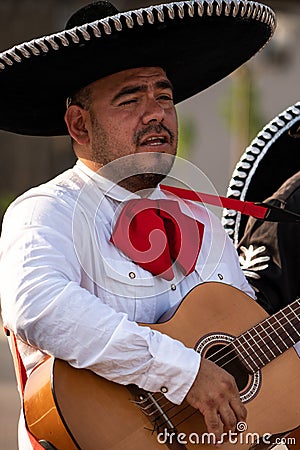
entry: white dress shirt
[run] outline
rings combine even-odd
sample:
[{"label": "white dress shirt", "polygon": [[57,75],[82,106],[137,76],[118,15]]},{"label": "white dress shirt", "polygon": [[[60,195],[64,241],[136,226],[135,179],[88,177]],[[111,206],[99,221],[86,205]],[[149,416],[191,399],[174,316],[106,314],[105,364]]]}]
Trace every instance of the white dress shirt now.
[{"label": "white dress shirt", "polygon": [[[90,170],[79,161],[74,167],[45,184],[30,190],[17,199],[9,208],[5,216],[1,240],[0,279],[3,324],[18,336],[18,348],[28,373],[47,353],[67,361],[76,368],[86,368],[105,378],[121,384],[134,383],[146,390],[157,392],[163,387],[164,395],[171,401],[178,404],[184,399],[192,384],[199,369],[200,357],[193,349],[186,348],[182,343],[149,328],[139,326],[136,322],[155,323],[160,316],[183,298],[193,287],[206,281],[219,281],[236,287],[253,297],[253,292],[240,269],[236,250],[216,217],[201,205],[190,202],[181,202],[180,207],[185,214],[193,216],[205,225],[203,241],[194,272],[185,278],[174,263],[174,279],[170,281],[154,276],[134,263],[110,242],[111,232],[121,204],[125,200],[139,197],[118,186]],[[150,198],[168,198],[158,187],[151,193]]]}]

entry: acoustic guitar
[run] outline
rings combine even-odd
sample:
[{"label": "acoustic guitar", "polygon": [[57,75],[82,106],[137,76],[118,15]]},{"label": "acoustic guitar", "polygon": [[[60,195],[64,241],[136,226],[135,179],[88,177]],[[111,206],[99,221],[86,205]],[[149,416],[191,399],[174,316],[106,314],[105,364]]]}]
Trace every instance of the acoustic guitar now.
[{"label": "acoustic guitar", "polygon": [[[196,286],[173,311],[163,318],[161,323],[146,325],[182,342],[231,373],[235,378],[242,399],[248,410],[247,423],[238,424],[239,434],[234,435],[220,448],[235,450],[254,448],[272,448],[271,435],[286,434],[300,425],[300,360],[293,346],[300,338],[300,300],[298,299],[271,317],[254,301],[236,288],[215,281]],[[58,450],[121,450],[186,449],[214,449],[213,437],[208,434],[201,414],[184,401],[181,405],[172,404],[162,394],[147,392],[133,385],[125,386],[108,381],[88,370],[72,368],[67,362],[50,357],[34,369],[26,384],[24,398],[24,408],[27,425],[30,431],[37,439],[47,441]],[[300,442],[291,449],[299,449]]]}]

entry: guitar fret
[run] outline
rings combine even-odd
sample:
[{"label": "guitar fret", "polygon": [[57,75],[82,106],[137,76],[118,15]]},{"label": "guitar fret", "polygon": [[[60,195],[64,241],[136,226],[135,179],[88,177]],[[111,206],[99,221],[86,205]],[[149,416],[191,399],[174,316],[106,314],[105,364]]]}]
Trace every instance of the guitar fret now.
[{"label": "guitar fret", "polygon": [[258,364],[258,366],[259,368],[261,364],[265,365],[264,364],[263,358],[265,357],[265,355],[262,350],[262,349],[258,344],[254,338],[255,337],[251,335],[252,330],[248,330],[247,334],[249,335],[251,340],[252,340],[251,345],[252,350],[256,350],[255,351],[254,355],[259,359],[260,364]]},{"label": "guitar fret", "polygon": [[[263,342],[268,350],[269,351],[269,355],[268,356],[270,359],[270,361],[277,356],[273,351],[270,345],[267,344],[265,340],[267,338],[268,340],[271,344],[273,343],[272,338],[268,332],[267,332],[265,327],[262,325],[267,323],[266,322],[265,320],[264,322],[260,323],[255,327],[254,326],[255,332],[257,327],[260,327],[262,331],[266,336],[266,338],[264,336],[264,340]],[[261,333],[257,333],[261,336],[262,338],[262,334]]]},{"label": "guitar fret", "polygon": [[[299,314],[300,308],[299,299],[289,305],[277,313],[265,320],[261,325],[263,324],[266,332],[266,325],[271,327],[273,331],[273,349],[276,354],[274,354],[274,358],[278,356],[297,342],[297,341],[300,336],[299,332],[297,328],[299,329]],[[272,349],[270,348],[271,352],[273,353]],[[274,346],[278,349],[276,350]]]},{"label": "guitar fret", "polygon": [[289,348],[285,341],[287,336],[287,331],[284,325],[282,324],[278,321],[276,316],[273,316],[268,319],[268,322],[273,331],[273,339],[274,343],[280,352],[279,354],[280,354],[284,351]]},{"label": "guitar fret", "polygon": [[[279,326],[278,330],[281,331],[281,324],[277,317],[275,316],[274,315],[274,319]],[[283,339],[281,339],[282,344],[284,345],[285,349],[288,349],[289,347]],[[279,335],[274,327],[274,329],[277,335],[281,338],[280,332]],[[286,336],[290,337],[289,335]]]},{"label": "guitar fret", "polygon": [[[287,316],[283,313],[282,313],[285,320],[287,320],[287,321],[292,329],[298,334],[296,329],[293,324]],[[296,341],[291,334],[288,334],[288,336],[294,345],[296,342]]]},{"label": "guitar fret", "polygon": [[[269,346],[268,346],[264,340],[264,339],[260,333],[257,329],[257,327],[255,327],[252,329],[256,334],[260,340],[260,347],[259,345],[260,350],[264,357],[265,357],[266,361],[264,361],[261,367],[262,367],[271,361],[271,360],[267,353],[263,350],[265,346],[268,350],[270,350]],[[267,335],[268,338],[268,335],[263,328],[263,332]]]},{"label": "guitar fret", "polygon": [[235,339],[234,346],[238,353],[238,357],[247,369],[254,373],[274,359],[295,344],[300,336],[299,323],[300,299],[297,300],[272,316],[267,318]]},{"label": "guitar fret", "polygon": [[[297,316],[295,312],[291,307],[291,305],[289,305],[289,309],[292,314],[294,315],[293,320],[294,318],[299,328],[299,313]],[[288,322],[289,322],[299,338],[300,338],[300,330],[297,330],[294,326],[292,322],[287,318]],[[298,305],[299,305],[297,309],[299,309],[300,311],[300,303],[298,299]]]},{"label": "guitar fret", "polygon": [[[272,351],[267,345],[263,337],[258,330],[256,326],[246,332],[237,338],[234,342],[238,342],[244,350],[241,355],[242,358],[241,361],[253,374],[263,367],[272,360],[275,355]],[[264,350],[265,346],[272,354],[271,359]],[[245,347],[245,342],[248,346],[251,350],[252,354],[251,356]],[[259,339],[257,340],[251,333],[251,332],[255,333]],[[267,337],[268,335],[262,327],[262,331]],[[240,341],[243,339],[244,340],[244,344]],[[255,346],[257,348],[254,350]],[[248,339],[245,337],[248,336]]]},{"label": "guitar fret", "polygon": [[[233,341],[233,346],[240,356],[240,360],[249,371],[253,373],[257,372],[257,371],[260,367],[260,366],[253,358],[244,345],[241,341],[241,339],[244,339],[245,343],[249,345],[244,335],[242,335],[235,339],[234,343]],[[238,346],[242,347],[242,352],[238,347]]]},{"label": "guitar fret", "polygon": [[[299,316],[297,316],[294,310],[289,306],[282,310],[277,314],[279,318],[279,321],[283,330],[288,338],[289,338],[293,346],[298,341],[300,337],[299,331],[297,329],[294,325],[293,320],[295,323],[295,325],[299,327]],[[293,317],[289,318],[290,315],[293,315]],[[283,323],[281,322],[283,319]],[[286,313],[287,310],[287,315]]]},{"label": "guitar fret", "polygon": [[[283,312],[282,313],[281,317],[275,318],[278,320],[280,328],[285,334],[284,335],[284,341],[288,347],[289,348],[293,345],[299,340],[300,336],[300,335],[296,328],[297,324],[299,327],[299,318],[295,317],[289,318],[288,315]],[[290,342],[287,341],[288,338]]]},{"label": "guitar fret", "polygon": [[[261,342],[261,336],[258,332],[254,327],[246,332],[245,334],[249,335],[252,342],[250,342],[251,347],[253,348],[258,347],[255,351],[255,356],[259,357],[258,356],[258,352],[259,353],[261,357],[260,358],[261,363],[259,365],[258,363],[259,367],[260,368],[269,362],[271,361],[268,357],[268,356],[264,350],[264,347],[266,347],[266,343],[265,342]],[[256,340],[258,336],[259,340]]]},{"label": "guitar fret", "polygon": [[[276,357],[283,353],[283,351],[287,349],[287,347],[286,345],[279,334],[277,332],[271,321],[271,319],[269,319],[268,322],[270,326],[271,330],[271,332],[273,335],[273,342],[274,346],[273,347],[275,352]],[[276,348],[274,348],[275,345]]]},{"label": "guitar fret", "polygon": [[[286,323],[291,322],[294,320],[299,320],[299,316],[297,315],[296,314],[294,310],[288,306],[280,311],[279,311],[278,315],[282,314],[281,320],[283,319],[287,321]],[[294,327],[294,326],[293,327],[297,333],[299,332]],[[298,307],[297,309],[299,309]]]}]

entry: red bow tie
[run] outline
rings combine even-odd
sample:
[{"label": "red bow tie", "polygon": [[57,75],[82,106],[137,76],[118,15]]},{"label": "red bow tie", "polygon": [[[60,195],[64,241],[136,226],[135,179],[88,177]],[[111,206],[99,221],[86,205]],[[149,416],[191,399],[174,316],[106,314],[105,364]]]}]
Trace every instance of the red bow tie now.
[{"label": "red bow tie", "polygon": [[167,280],[171,280],[175,277],[172,268],[172,261],[176,261],[185,275],[190,274],[194,269],[201,246],[203,234],[204,225],[196,220],[189,217],[182,213],[177,201],[165,200],[138,199],[129,201],[122,210],[116,224],[110,241],[132,260],[146,270]]}]

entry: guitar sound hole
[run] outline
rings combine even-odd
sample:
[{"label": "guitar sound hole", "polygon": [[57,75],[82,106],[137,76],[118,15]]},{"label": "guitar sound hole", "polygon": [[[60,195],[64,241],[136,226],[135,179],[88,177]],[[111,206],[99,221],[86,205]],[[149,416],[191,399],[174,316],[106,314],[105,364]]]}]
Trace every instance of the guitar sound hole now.
[{"label": "guitar sound hole", "polygon": [[231,374],[235,379],[239,392],[245,390],[249,382],[249,375],[246,369],[239,360],[236,354],[231,346],[219,344],[215,344],[208,348],[204,356],[208,359],[214,362],[221,367]]}]

